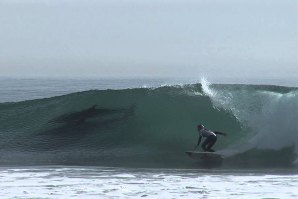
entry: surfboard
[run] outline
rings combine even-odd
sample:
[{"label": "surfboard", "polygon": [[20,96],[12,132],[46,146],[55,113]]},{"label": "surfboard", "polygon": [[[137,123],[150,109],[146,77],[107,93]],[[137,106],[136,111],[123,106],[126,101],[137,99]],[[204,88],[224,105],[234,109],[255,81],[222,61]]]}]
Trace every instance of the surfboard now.
[{"label": "surfboard", "polygon": [[217,162],[221,162],[223,160],[223,156],[215,152],[207,152],[191,151],[186,151],[185,153],[191,158],[197,160],[208,161]]}]

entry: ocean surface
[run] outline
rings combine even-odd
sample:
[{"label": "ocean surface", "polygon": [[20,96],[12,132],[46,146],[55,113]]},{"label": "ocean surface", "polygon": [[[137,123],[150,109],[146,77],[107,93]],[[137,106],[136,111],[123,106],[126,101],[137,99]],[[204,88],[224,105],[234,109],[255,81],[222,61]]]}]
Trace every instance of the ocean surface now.
[{"label": "ocean surface", "polygon": [[[4,198],[157,198],[298,198],[297,184],[298,121],[298,84],[294,81],[271,80],[227,81],[209,82],[203,78],[198,80],[168,79],[117,79],[75,78],[18,78],[0,77],[0,195]],[[209,162],[190,158],[183,152],[194,149],[197,141],[196,124],[203,124],[211,130],[226,132],[229,136],[219,138],[214,148],[224,159],[219,163]]]}]

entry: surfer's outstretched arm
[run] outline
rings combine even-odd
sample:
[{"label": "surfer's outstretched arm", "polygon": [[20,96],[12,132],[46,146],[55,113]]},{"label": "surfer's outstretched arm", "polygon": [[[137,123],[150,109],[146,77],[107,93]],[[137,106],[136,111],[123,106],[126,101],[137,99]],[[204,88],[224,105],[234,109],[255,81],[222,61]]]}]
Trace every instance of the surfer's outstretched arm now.
[{"label": "surfer's outstretched arm", "polygon": [[216,132],[213,132],[217,135],[221,135],[226,136],[228,134],[221,132],[214,131]]},{"label": "surfer's outstretched arm", "polygon": [[202,139],[202,136],[200,134],[197,145],[196,144],[196,148],[199,146]]}]

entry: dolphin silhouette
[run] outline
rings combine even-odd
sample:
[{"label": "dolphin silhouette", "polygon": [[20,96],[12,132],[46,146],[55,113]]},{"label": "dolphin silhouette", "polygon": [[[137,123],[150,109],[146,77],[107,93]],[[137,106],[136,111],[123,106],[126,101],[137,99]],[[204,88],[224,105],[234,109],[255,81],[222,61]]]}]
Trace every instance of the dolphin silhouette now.
[{"label": "dolphin silhouette", "polygon": [[130,115],[134,113],[135,105],[132,106],[128,108],[119,108],[115,109],[103,108],[97,108],[96,109],[97,105],[93,105],[89,108],[81,111],[64,114],[53,119],[48,122],[51,123],[82,123],[91,118],[103,119],[109,116],[116,115]]}]

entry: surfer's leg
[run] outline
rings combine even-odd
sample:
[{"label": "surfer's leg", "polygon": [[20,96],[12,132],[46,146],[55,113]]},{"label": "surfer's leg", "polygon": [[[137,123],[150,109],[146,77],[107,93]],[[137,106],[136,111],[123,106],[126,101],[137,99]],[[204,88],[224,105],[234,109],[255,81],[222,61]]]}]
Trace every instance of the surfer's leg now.
[{"label": "surfer's leg", "polygon": [[210,152],[214,152],[214,150],[212,148],[215,143],[216,143],[217,139],[217,137],[212,135],[208,137],[209,139],[208,145],[206,149],[206,150]]},{"label": "surfer's leg", "polygon": [[204,141],[201,146],[203,150],[203,151],[207,151],[206,146],[209,142],[208,137],[204,140]]}]

